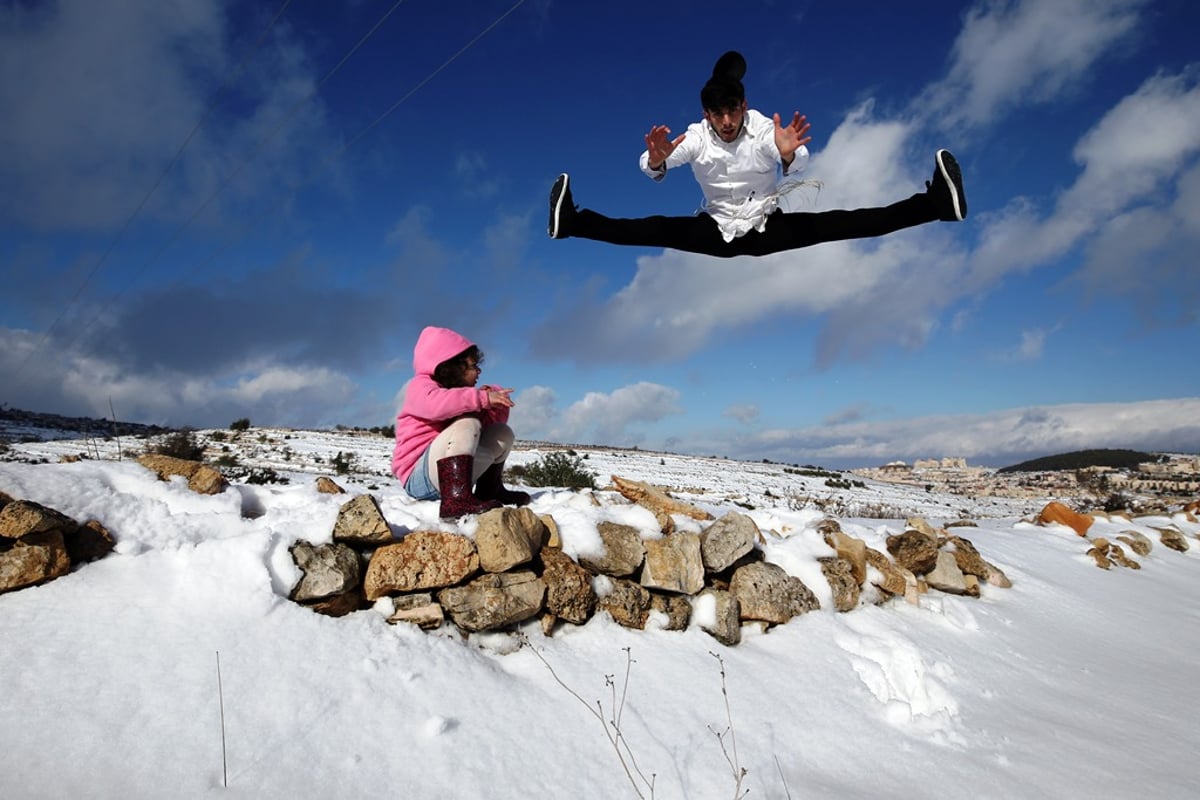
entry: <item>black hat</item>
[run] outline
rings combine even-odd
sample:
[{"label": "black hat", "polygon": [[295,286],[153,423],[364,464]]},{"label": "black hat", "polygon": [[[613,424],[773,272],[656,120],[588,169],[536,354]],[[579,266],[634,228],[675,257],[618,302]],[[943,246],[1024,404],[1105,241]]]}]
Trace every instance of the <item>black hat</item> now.
[{"label": "black hat", "polygon": [[721,56],[714,65],[711,78],[736,82],[740,82],[746,73],[747,65],[744,57],[738,51],[728,51]]},{"label": "black hat", "polygon": [[746,61],[738,51],[728,51],[719,58],[715,64],[710,78],[701,91],[701,104],[705,110],[721,110],[742,104],[745,97],[741,79],[746,71]]}]

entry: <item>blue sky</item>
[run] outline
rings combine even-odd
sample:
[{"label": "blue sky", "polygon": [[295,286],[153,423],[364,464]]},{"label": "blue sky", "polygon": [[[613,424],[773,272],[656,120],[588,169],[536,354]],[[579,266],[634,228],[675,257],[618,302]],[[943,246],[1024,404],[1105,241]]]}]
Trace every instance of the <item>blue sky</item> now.
[{"label": "blue sky", "polygon": [[[1193,359],[1200,343],[1200,159],[1199,10],[1185,0],[1024,0],[1020,2],[561,3],[544,0],[273,2],[166,0],[105,4],[0,1],[0,395],[11,407],[181,425],[220,426],[247,415],[256,425],[388,425],[411,370],[411,347],[423,325],[453,326],[486,350],[485,379],[516,389],[512,423],[520,438],[619,445],[843,467],[948,455],[990,465],[1087,446],[1200,451],[1200,380]],[[556,174],[569,170],[578,204],[615,216],[693,213],[701,194],[687,169],[654,184],[636,168],[646,130],[659,123],[680,131],[700,117],[698,95],[716,57],[729,48],[747,55],[747,101],[765,114],[804,112],[812,125],[808,175],[822,184],[787,196],[792,211],[888,204],[923,188],[937,147],[950,147],[963,166],[971,216],[870,240],[732,260],[545,237],[547,193]]]}]

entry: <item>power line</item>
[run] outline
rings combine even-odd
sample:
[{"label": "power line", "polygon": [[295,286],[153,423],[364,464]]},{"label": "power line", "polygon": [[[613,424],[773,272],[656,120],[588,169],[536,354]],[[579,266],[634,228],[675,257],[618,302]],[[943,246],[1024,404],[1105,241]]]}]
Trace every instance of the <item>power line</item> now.
[{"label": "power line", "polygon": [[[181,278],[190,275],[211,263],[246,238],[262,221],[292,200],[319,175],[356,143],[393,113],[406,101],[448,67],[520,7],[526,0],[519,0],[461,48],[419,82],[384,111],[306,174],[294,188],[277,204],[270,206],[243,226],[242,232],[229,243],[195,265]],[[344,57],[338,66],[346,62]]]},{"label": "power line", "polygon": [[125,221],[106,249],[85,276],[58,316],[45,330],[37,343],[18,367],[13,378],[18,378],[34,355],[41,349],[50,335],[66,317],[68,312],[79,300],[88,284],[108,259],[147,204],[177,163],[195,136],[215,110],[226,92],[241,76],[250,60],[258,51],[270,32],[293,0],[284,0],[258,38],[233,71],[229,73],[208,104],[204,112],[184,139],[169,162],[160,173],[157,179]]}]

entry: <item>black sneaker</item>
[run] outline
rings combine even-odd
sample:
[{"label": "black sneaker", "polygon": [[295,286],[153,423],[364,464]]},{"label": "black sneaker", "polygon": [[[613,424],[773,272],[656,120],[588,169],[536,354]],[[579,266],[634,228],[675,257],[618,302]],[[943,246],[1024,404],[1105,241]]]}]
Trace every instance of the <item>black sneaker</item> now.
[{"label": "black sneaker", "polygon": [[567,238],[570,234],[567,230],[569,219],[574,213],[575,209],[569,185],[569,176],[566,172],[557,178],[552,188],[549,199],[549,218],[548,233],[550,238],[555,239]]},{"label": "black sneaker", "polygon": [[944,148],[935,154],[935,169],[932,180],[927,182],[927,193],[933,202],[939,219],[943,221],[961,221],[967,217],[967,206],[960,168],[953,154]]}]

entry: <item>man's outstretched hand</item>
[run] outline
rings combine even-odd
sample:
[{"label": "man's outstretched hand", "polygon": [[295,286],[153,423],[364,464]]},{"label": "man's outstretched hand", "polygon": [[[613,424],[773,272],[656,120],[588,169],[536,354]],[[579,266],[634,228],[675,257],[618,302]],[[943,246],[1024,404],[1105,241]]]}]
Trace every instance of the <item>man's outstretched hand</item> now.
[{"label": "man's outstretched hand", "polygon": [[645,138],[648,156],[648,164],[651,169],[659,169],[672,152],[686,138],[686,133],[680,135],[673,140],[668,139],[670,132],[669,126],[653,126]]},{"label": "man's outstretched hand", "polygon": [[811,141],[811,136],[807,135],[811,127],[804,116],[796,111],[792,120],[786,127],[782,123],[781,117],[777,112],[774,116],[775,129],[774,133],[776,145],[784,164],[789,165],[794,159],[796,151],[802,146]]}]

